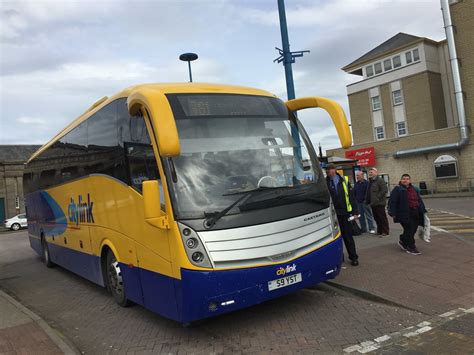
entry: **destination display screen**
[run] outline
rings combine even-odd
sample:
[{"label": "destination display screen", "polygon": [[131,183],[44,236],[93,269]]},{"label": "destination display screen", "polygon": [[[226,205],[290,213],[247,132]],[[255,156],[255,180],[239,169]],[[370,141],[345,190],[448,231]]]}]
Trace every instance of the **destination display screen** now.
[{"label": "destination display screen", "polygon": [[251,95],[223,94],[168,94],[167,97],[171,105],[175,118],[208,117],[254,117],[288,117],[288,112],[283,102],[277,98]]}]

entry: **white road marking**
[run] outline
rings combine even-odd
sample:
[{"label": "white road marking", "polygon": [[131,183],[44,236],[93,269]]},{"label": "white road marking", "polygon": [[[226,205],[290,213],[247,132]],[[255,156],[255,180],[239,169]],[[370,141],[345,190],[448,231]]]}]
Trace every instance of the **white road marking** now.
[{"label": "white road marking", "polygon": [[441,314],[434,317],[428,321],[419,322],[416,326],[409,326],[400,331],[378,337],[371,341],[364,341],[359,344],[353,345],[342,350],[346,353],[368,353],[379,349],[383,346],[395,343],[403,337],[410,338],[427,332],[445,323],[450,320],[460,317],[468,313],[474,313],[474,307],[472,307],[467,309],[459,308]]}]

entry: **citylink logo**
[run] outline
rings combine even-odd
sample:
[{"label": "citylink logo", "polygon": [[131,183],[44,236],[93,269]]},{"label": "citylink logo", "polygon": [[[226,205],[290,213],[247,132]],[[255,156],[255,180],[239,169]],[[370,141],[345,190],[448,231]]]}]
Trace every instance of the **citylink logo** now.
[{"label": "citylink logo", "polygon": [[91,202],[89,193],[87,196],[87,202],[83,200],[82,195],[78,195],[78,201],[77,205],[73,198],[70,199],[70,203],[68,206],[68,216],[69,222],[75,223],[77,225],[80,223],[94,223],[93,210],[93,202]]},{"label": "citylink logo", "polygon": [[284,275],[288,273],[296,271],[296,264],[291,264],[293,265],[287,265],[286,268],[282,267],[281,266],[278,270],[277,268],[276,274],[280,276]]}]

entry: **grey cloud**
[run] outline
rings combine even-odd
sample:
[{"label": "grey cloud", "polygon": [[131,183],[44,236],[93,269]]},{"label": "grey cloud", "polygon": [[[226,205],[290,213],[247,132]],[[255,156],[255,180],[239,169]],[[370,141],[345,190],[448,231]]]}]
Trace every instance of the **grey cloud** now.
[{"label": "grey cloud", "polygon": [[[142,82],[182,81],[187,79],[187,67],[176,59],[180,52],[197,51],[201,58],[192,65],[196,81],[220,82],[259,87],[273,92],[282,98],[286,97],[283,67],[271,62],[277,55],[273,48],[280,45],[280,36],[276,14],[276,1],[115,1],[85,2],[5,1],[1,3],[1,18],[3,38],[1,50],[9,55],[1,57],[2,88],[1,93],[0,141],[43,142],[102,96],[111,94],[130,85]],[[286,1],[291,49],[311,49],[310,54],[298,59],[294,67],[297,97],[313,95],[325,96],[340,102],[348,115],[346,85],[353,79],[339,69],[400,30],[437,39],[442,38],[441,16],[437,2],[375,1],[319,1]],[[320,140],[325,148],[339,144],[330,118],[321,110],[301,111],[300,117],[315,144]],[[20,117],[47,118],[48,129],[16,133],[15,120]]]}]

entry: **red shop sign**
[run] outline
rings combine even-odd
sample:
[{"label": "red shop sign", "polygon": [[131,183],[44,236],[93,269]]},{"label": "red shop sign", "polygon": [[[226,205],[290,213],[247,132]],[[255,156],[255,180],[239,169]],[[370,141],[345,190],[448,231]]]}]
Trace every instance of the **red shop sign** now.
[{"label": "red shop sign", "polygon": [[358,165],[361,166],[375,166],[376,164],[375,153],[375,148],[373,147],[369,147],[365,148],[357,149],[353,150],[349,150],[345,152],[345,157],[350,159],[357,160],[358,160]]}]

